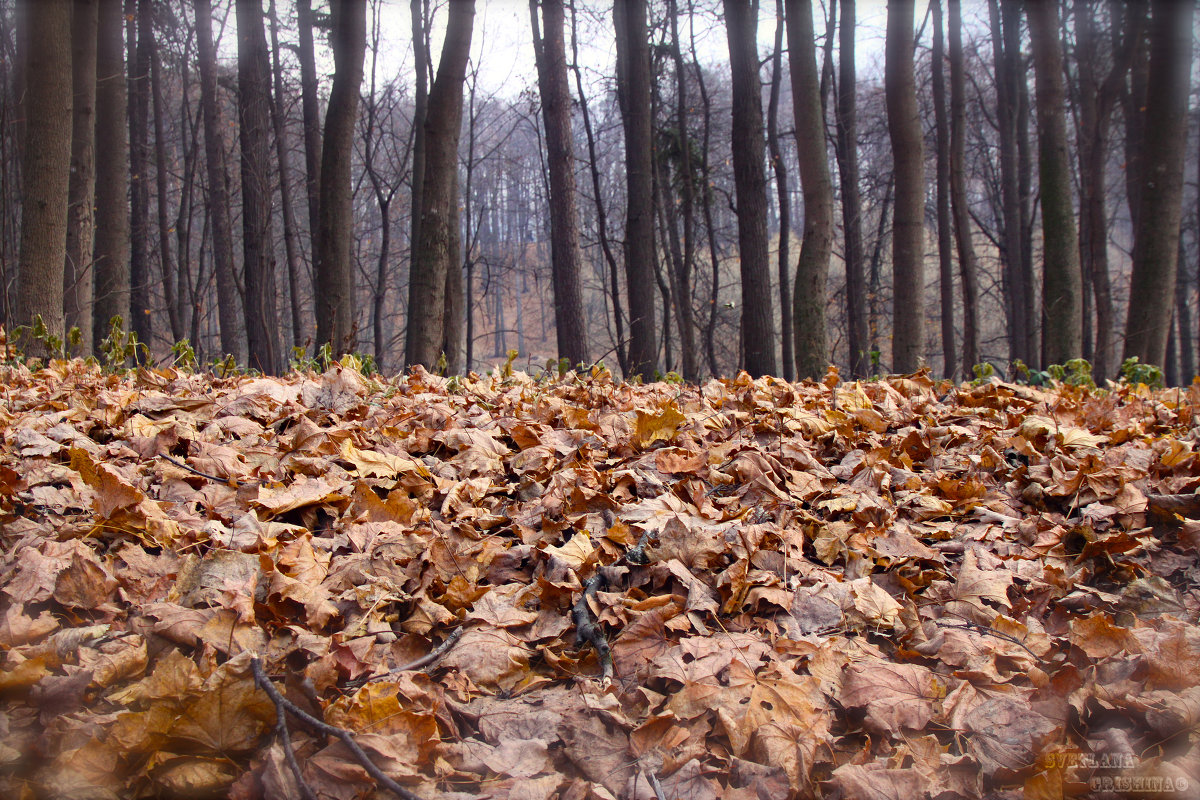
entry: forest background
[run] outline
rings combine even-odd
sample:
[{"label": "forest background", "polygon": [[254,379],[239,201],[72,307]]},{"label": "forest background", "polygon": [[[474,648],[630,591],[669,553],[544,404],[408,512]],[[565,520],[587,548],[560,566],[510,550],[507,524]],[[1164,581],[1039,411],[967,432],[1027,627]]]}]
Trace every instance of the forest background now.
[{"label": "forest background", "polygon": [[817,378],[831,362],[857,377],[929,366],[939,375],[965,378],[986,361],[1013,375],[1086,358],[1096,381],[1117,376],[1125,358],[1162,367],[1169,384],[1187,383],[1195,373],[1200,219],[1193,3],[1052,2],[837,3],[676,0],[605,3],[340,0],[334,4],[264,0],[0,0],[0,319],[30,353],[100,354],[117,316],[151,360],[235,361],[271,375],[324,356],[360,352],[385,372],[416,364],[456,373],[485,367],[516,351],[520,364],[607,362],[625,376],[768,374]]}]

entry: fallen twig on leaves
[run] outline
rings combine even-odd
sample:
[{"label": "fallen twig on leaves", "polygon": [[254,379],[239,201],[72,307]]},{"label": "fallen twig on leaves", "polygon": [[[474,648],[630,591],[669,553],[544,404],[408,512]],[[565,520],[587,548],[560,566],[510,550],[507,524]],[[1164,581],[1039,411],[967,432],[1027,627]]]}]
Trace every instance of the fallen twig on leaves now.
[{"label": "fallen twig on leaves", "polygon": [[[273,685],[265,673],[260,659],[256,657],[250,660],[256,683],[264,690],[278,709],[282,708],[294,716],[313,732],[336,737],[342,741],[372,778],[403,800],[423,800],[419,796],[402,787],[380,770],[356,742],[351,731],[331,725],[309,714],[284,697]],[[289,752],[289,763],[294,764],[294,753],[290,753],[290,739],[286,739],[285,747]],[[292,768],[298,772],[298,764]]]},{"label": "fallen twig on leaves", "polygon": [[232,485],[238,487],[247,485],[246,483],[235,478],[225,478],[200,471],[192,467],[187,464],[168,455],[159,453],[159,457],[173,464],[178,467],[198,476],[220,483]]},{"label": "fallen twig on leaves", "polygon": [[465,626],[460,626],[451,632],[447,638],[440,644],[424,656],[417,659],[408,664],[392,669],[385,673],[350,682],[346,685],[353,687],[395,676],[403,672],[415,670],[421,670],[432,665],[447,653],[457,642],[462,636],[465,630]]},{"label": "fallen twig on leaves", "polygon": [[592,613],[588,604],[588,599],[596,594],[604,583],[603,575],[596,573],[584,583],[584,590],[572,608],[572,619],[576,628],[576,641],[581,644],[585,641],[590,642],[596,650],[601,666],[601,681],[607,684],[611,680],[613,673],[613,663],[610,649],[603,633],[592,617]]}]

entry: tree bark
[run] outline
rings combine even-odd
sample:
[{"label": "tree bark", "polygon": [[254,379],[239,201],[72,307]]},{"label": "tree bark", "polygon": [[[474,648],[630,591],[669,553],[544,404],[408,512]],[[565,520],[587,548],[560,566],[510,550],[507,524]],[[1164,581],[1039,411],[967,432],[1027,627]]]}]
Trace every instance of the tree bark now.
[{"label": "tree bark", "polygon": [[971,368],[980,361],[977,309],[978,299],[978,267],[972,238],[970,214],[967,197],[964,157],[966,131],[965,100],[965,75],[961,36],[961,0],[948,0],[948,27],[950,80],[950,190],[955,238],[958,256],[963,308],[963,372],[969,378]]},{"label": "tree bark", "polygon": [[[131,207],[130,244],[131,316],[129,328],[141,342],[149,346],[154,335],[151,302],[150,240],[149,145],[150,67],[153,18],[153,0],[127,0],[126,24],[130,56],[129,71],[129,101],[130,203]],[[136,13],[128,12],[136,3]]]},{"label": "tree bark", "polygon": [[239,137],[241,160],[245,319],[248,349],[248,366],[268,375],[278,374],[282,368],[277,317],[274,242],[271,221],[272,193],[270,95],[271,75],[264,28],[261,0],[237,0]]},{"label": "tree bark", "polygon": [[[298,55],[301,77],[301,91],[303,138],[304,143],[311,265],[315,282],[315,268],[319,249],[318,244],[320,224],[320,188],[322,149],[320,119],[320,105],[316,72],[313,32],[312,0],[296,0],[298,36]],[[314,294],[318,288],[314,282]]]},{"label": "tree bark", "polygon": [[88,355],[92,352],[93,330],[92,322],[93,254],[95,230],[95,143],[98,0],[74,0],[71,26],[73,99],[71,160],[69,184],[69,211],[63,280],[64,326],[67,331],[77,328],[80,336],[78,346],[69,349],[74,355]]},{"label": "tree bark", "polygon": [[895,173],[895,201],[893,231],[893,370],[903,373],[916,371],[922,364],[924,356],[924,201],[925,189],[922,135],[914,82],[913,45],[914,0],[889,0],[885,57],[885,92],[890,140],[892,144]]},{"label": "tree bark", "polygon": [[316,297],[317,337],[318,346],[328,343],[335,355],[353,352],[356,346],[357,326],[355,315],[355,276],[352,255],[353,226],[351,171],[354,135],[366,44],[366,0],[347,0],[333,5],[333,41],[335,70],[326,116],[320,176],[319,223],[315,269],[316,282],[319,289]]},{"label": "tree bark", "polygon": [[803,241],[796,270],[794,303],[795,351],[798,378],[815,378],[823,376],[829,363],[825,318],[826,285],[832,249],[834,213],[832,187],[825,142],[825,127],[814,41],[811,0],[787,0],[787,15],[794,114],[800,175],[803,193],[805,218]]},{"label": "tree bark", "polygon": [[841,0],[841,24],[839,30],[839,78],[836,108],[836,154],[839,166],[844,238],[844,255],[846,266],[846,299],[850,372],[853,377],[868,377],[871,368],[867,300],[868,291],[865,277],[857,139],[857,122],[855,46],[856,13],[855,0]]},{"label": "tree bark", "polygon": [[1036,81],[1036,97],[1044,260],[1042,318],[1043,335],[1042,362],[1046,364],[1063,364],[1082,355],[1081,278],[1078,243],[1071,192],[1071,181],[1064,109],[1065,95],[1056,3],[1030,3],[1027,11],[1031,35]]},{"label": "tree bark", "polygon": [[792,316],[792,298],[789,291],[790,199],[788,188],[788,176],[778,133],[780,94],[782,82],[782,66],[783,40],[786,23],[783,0],[776,0],[776,27],[772,60],[772,75],[768,107],[767,140],[771,163],[774,171],[779,213],[779,225],[777,255],[777,264],[781,305],[781,337],[784,380],[791,382],[795,379],[794,326]]},{"label": "tree bark", "polygon": [[537,16],[537,0],[530,0],[530,6],[546,140],[550,185],[551,256],[558,354],[574,365],[589,363],[588,342],[580,276],[579,232],[576,205],[575,161],[571,123],[571,100],[567,72],[564,33],[565,14],[562,0],[541,0],[544,37],[538,35]]},{"label": "tree bark", "polygon": [[[71,0],[39,0],[26,10],[30,30],[27,53],[27,118],[22,170],[24,185],[16,324],[32,326],[39,316],[48,334],[62,338],[65,334],[63,311],[63,266],[65,261],[71,152],[72,108]],[[27,355],[44,358],[52,354],[47,346],[28,335],[20,342]]]},{"label": "tree bark", "polygon": [[158,43],[151,24],[146,40],[149,48],[150,72],[151,81],[150,95],[154,141],[157,228],[159,240],[159,267],[172,342],[178,342],[185,337],[181,310],[177,304],[176,275],[170,247],[170,234],[168,186],[167,145],[165,134],[161,68]]},{"label": "tree bark", "polygon": [[941,0],[932,0],[931,5],[934,28],[932,55],[932,91],[935,111],[936,163],[936,209],[939,274],[941,334],[945,376],[953,381],[958,377],[958,369],[955,337],[953,239],[950,204],[951,165],[950,160],[950,123],[946,96],[944,26]]},{"label": "tree bark", "polygon": [[100,0],[98,15],[96,66],[97,79],[95,133],[97,151],[105,155],[97,161],[95,191],[96,213],[92,323],[92,347],[94,353],[108,334],[112,318],[119,317],[128,325],[130,310],[129,287],[129,210],[126,196],[129,176],[127,159],[126,94],[121,0]]},{"label": "tree bark", "polygon": [[[767,209],[766,184],[764,167],[765,145],[757,46],[757,0],[724,0],[726,27],[729,44],[732,92],[732,143],[737,212],[742,296],[741,305],[745,370],[755,377],[776,373],[775,346],[766,223]],[[798,299],[794,322],[797,332],[797,353],[801,375],[806,374],[810,358],[824,358],[816,352],[816,342],[809,343],[811,319],[801,317],[808,313],[810,293],[822,288],[815,273],[799,274],[805,268],[802,248],[801,264],[797,268],[796,290]],[[788,37],[794,49],[797,44],[794,37]],[[796,69],[797,59],[792,58],[792,70]],[[806,148],[803,144],[798,148],[803,155]],[[809,267],[819,269],[816,260]],[[824,333],[822,324],[820,334],[822,345]]]},{"label": "tree bark", "polygon": [[297,228],[290,177],[289,150],[286,122],[283,108],[285,92],[278,37],[278,19],[276,11],[276,0],[270,0],[269,12],[274,95],[271,110],[278,172],[286,258],[293,346],[304,347],[307,336],[303,316],[301,277],[302,264],[297,239]]},{"label": "tree bark", "polygon": [[1178,238],[1182,212],[1184,159],[1187,137],[1187,111],[1191,64],[1193,4],[1168,0],[1153,0],[1148,88],[1145,115],[1145,157],[1135,224],[1133,263],[1126,329],[1126,356],[1136,356],[1143,363],[1162,365],[1165,359],[1167,334],[1171,323],[1171,314],[1165,312],[1174,300],[1178,251]]},{"label": "tree bark", "polygon": [[422,218],[423,200],[422,195],[425,177],[426,147],[425,123],[428,104],[428,80],[429,76],[428,35],[425,10],[428,0],[410,0],[410,13],[414,56],[415,88],[413,120],[414,141],[411,178],[410,253],[410,285],[412,278],[412,269],[420,236],[420,226]]},{"label": "tree bark", "polygon": [[222,353],[241,361],[245,352],[240,334],[240,302],[236,283],[224,140],[216,71],[215,48],[212,35],[212,10],[210,0],[195,0],[198,57],[201,82],[201,100],[204,131],[209,213],[212,236],[212,253],[217,291],[217,307]]},{"label": "tree bark", "polygon": [[447,281],[451,267],[459,270],[459,263],[449,261],[456,250],[454,241],[459,233],[452,228],[455,219],[451,206],[456,206],[457,149],[462,111],[462,93],[470,47],[475,9],[474,0],[451,0],[449,7],[449,19],[437,74],[430,93],[424,128],[427,149],[420,209],[413,212],[421,215],[419,237],[414,248],[410,280],[409,313],[406,346],[406,364],[434,368],[442,354],[445,341]]},{"label": "tree bark", "polygon": [[629,296],[630,334],[627,379],[638,375],[647,380],[653,379],[657,364],[657,346],[655,332],[655,307],[653,291],[655,250],[653,192],[652,122],[650,110],[651,83],[646,0],[630,0],[615,4],[613,12],[617,51],[618,97],[624,129],[627,185],[627,213],[625,239],[625,272]]}]

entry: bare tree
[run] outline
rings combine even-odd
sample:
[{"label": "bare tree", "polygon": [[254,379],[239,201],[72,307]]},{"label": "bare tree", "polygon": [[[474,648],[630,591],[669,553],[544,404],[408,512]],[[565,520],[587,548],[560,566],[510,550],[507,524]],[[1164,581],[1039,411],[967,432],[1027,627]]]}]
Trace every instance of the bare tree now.
[{"label": "bare tree", "polygon": [[795,348],[798,378],[817,378],[824,374],[829,362],[825,316],[826,286],[833,241],[833,196],[825,140],[825,124],[817,69],[811,0],[788,0],[787,12],[794,113],[800,174],[803,191],[805,214],[804,237],[796,270],[794,306]]},{"label": "bare tree", "polygon": [[[64,337],[63,296],[63,268],[66,250],[72,119],[71,0],[43,0],[28,7],[29,39],[27,70],[27,117],[23,167],[24,187],[16,322],[21,325],[32,325],[39,316],[50,335]],[[44,357],[50,354],[44,342],[28,338],[23,342],[27,355]]]},{"label": "bare tree", "polygon": [[298,39],[298,53],[301,81],[302,120],[305,161],[311,260],[315,270],[319,249],[318,244],[320,225],[320,187],[322,150],[319,101],[314,49],[312,0],[296,0]]},{"label": "bare tree", "polygon": [[542,0],[541,5],[545,35],[539,35],[538,27],[537,0],[529,0],[546,139],[550,197],[551,249],[557,339],[559,355],[567,358],[572,365],[588,363],[588,342],[580,277],[579,235],[576,206],[575,163],[571,125],[571,100],[567,72],[564,33],[565,14],[562,0]]},{"label": "bare tree", "polygon": [[964,158],[966,132],[965,99],[965,72],[963,62],[961,11],[961,0],[948,0],[948,24],[950,83],[950,186],[954,231],[958,254],[963,308],[963,367],[969,378],[971,367],[980,362],[978,322],[978,267],[972,238],[970,213],[967,197]]},{"label": "bare tree", "polygon": [[791,214],[787,167],[785,162],[779,137],[779,110],[782,79],[782,57],[784,46],[785,17],[783,0],[776,0],[776,23],[767,122],[767,139],[769,154],[775,177],[779,218],[777,261],[781,307],[781,336],[784,379],[790,382],[795,379],[794,330],[792,315],[793,300],[789,291],[789,248],[791,232],[790,219]]},{"label": "bare tree", "polygon": [[1145,120],[1145,160],[1139,197],[1140,207],[1135,216],[1134,254],[1126,330],[1126,356],[1137,356],[1143,363],[1162,365],[1166,359],[1166,342],[1171,323],[1170,307],[1174,299],[1178,253],[1178,238],[1182,212],[1184,156],[1187,138],[1187,111],[1192,48],[1193,3],[1153,0],[1152,6],[1151,41]]},{"label": "bare tree", "polygon": [[241,359],[243,351],[238,311],[240,304],[236,283],[224,140],[217,81],[215,48],[212,33],[212,10],[210,0],[194,0],[197,26],[197,40],[208,187],[208,199],[220,334],[220,345],[223,353]]},{"label": "bare tree", "polygon": [[474,0],[452,0],[438,72],[430,92],[425,125],[426,156],[420,208],[413,211],[421,215],[419,239],[414,245],[410,282],[408,328],[406,344],[406,364],[430,367],[436,366],[445,344],[447,282],[451,268],[459,269],[458,261],[450,261],[457,251],[457,232],[455,228],[457,151],[462,112],[462,97],[475,13]]},{"label": "bare tree", "polygon": [[925,189],[922,135],[914,81],[913,46],[914,0],[889,0],[885,60],[885,89],[889,132],[895,163],[895,193],[893,235],[893,369],[899,372],[912,372],[919,368],[924,358],[924,203]]},{"label": "bare tree", "polygon": [[946,96],[944,26],[941,0],[932,0],[930,5],[934,23],[934,33],[932,53],[933,95],[935,113],[936,157],[936,206],[939,273],[941,333],[945,376],[953,380],[957,377],[958,367],[956,355],[954,301],[953,237],[950,207],[950,123]]},{"label": "bare tree", "polygon": [[319,290],[316,298],[317,340],[319,345],[329,343],[335,355],[352,351],[355,347],[357,328],[355,316],[355,284],[351,248],[353,232],[351,169],[353,142],[366,45],[366,0],[346,0],[333,5],[333,42],[335,70],[326,116],[320,176],[319,224],[315,273]]},{"label": "bare tree", "polygon": [[1044,364],[1060,364],[1082,355],[1081,270],[1072,196],[1068,145],[1065,121],[1065,95],[1061,46],[1058,36],[1057,3],[1030,3],[1027,8],[1036,77],[1037,124],[1039,148],[1039,168],[1044,254],[1042,320],[1043,330],[1042,359]]},{"label": "bare tree", "polygon": [[71,162],[69,185],[69,212],[63,282],[65,329],[78,328],[80,339],[75,353],[89,355],[92,349],[92,329],[93,253],[95,229],[95,137],[96,59],[98,12],[98,0],[75,0],[71,14],[73,95]]},{"label": "bare tree", "polygon": [[107,335],[113,317],[120,317],[128,324],[129,312],[129,210],[126,196],[129,176],[127,159],[126,94],[121,0],[100,0],[98,15],[96,66],[96,149],[105,155],[96,162],[96,220],[94,256],[94,303],[92,311],[92,345],[95,350]]},{"label": "bare tree", "polygon": [[[724,5],[732,78],[733,113],[732,134],[734,176],[736,188],[739,249],[742,293],[742,326],[745,369],[754,377],[776,373],[775,347],[766,224],[767,208],[766,183],[764,167],[765,145],[757,46],[758,1],[725,0]],[[817,288],[809,283],[811,276],[800,276],[798,265],[797,296]],[[800,319],[801,312],[798,307],[794,322],[798,332],[807,321]],[[792,47],[796,46],[795,38],[790,37]]]},{"label": "bare tree", "polygon": [[[129,328],[139,340],[149,345],[153,335],[153,321],[151,296],[150,247],[149,140],[150,68],[153,32],[153,0],[127,0],[126,21],[129,53],[129,93],[130,245],[131,318]],[[137,13],[129,13],[134,6]]]},{"label": "bare tree", "polygon": [[613,14],[616,33],[618,92],[625,137],[627,192],[627,211],[625,241],[625,272],[629,295],[630,339],[628,354],[628,377],[638,376],[651,380],[656,369],[655,309],[652,288],[655,256],[653,194],[653,174],[650,58],[646,18],[647,0],[629,0],[615,4]]},{"label": "bare tree", "polygon": [[855,41],[856,15],[855,0],[841,0],[842,18],[839,30],[839,77],[836,110],[836,155],[839,166],[843,224],[848,339],[851,374],[857,377],[865,377],[870,369],[867,300],[868,291],[864,269],[857,135],[857,82],[855,60]]}]

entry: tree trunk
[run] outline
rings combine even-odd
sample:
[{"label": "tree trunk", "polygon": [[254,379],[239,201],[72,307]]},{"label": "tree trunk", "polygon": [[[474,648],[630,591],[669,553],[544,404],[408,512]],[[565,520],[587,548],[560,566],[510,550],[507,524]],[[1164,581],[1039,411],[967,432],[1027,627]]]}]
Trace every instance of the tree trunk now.
[{"label": "tree trunk", "polygon": [[[766,223],[767,209],[766,183],[764,167],[765,146],[757,45],[758,1],[724,0],[724,6],[730,56],[732,100],[732,143],[737,212],[742,298],[741,305],[745,369],[754,377],[776,373],[775,346]],[[813,292],[823,289],[817,259],[806,266],[802,248],[801,263],[797,266],[795,324],[797,332],[797,353],[801,375],[806,375],[811,360],[824,359],[823,347],[824,327],[822,323],[819,333],[812,327],[813,319],[807,317]],[[813,334],[819,335],[820,341],[808,341]],[[795,37],[790,37],[792,48],[798,46]],[[806,147],[801,143],[802,163]],[[792,69],[796,69],[797,59],[792,58]],[[804,247],[810,246],[807,235]],[[810,271],[801,275],[807,266]]]},{"label": "tree trunk", "polygon": [[235,275],[232,232],[222,123],[216,71],[215,50],[212,34],[212,10],[210,0],[195,0],[198,57],[201,82],[201,99],[207,172],[209,213],[212,236],[212,252],[217,290],[217,306],[222,353],[242,360],[244,350],[240,334],[239,301]]},{"label": "tree trunk", "polygon": [[913,56],[914,0],[889,0],[885,60],[885,90],[889,132],[895,168],[895,202],[893,232],[893,370],[903,373],[916,371],[922,364],[924,356],[924,201],[925,189],[922,134],[915,90]]},{"label": "tree trunk", "polygon": [[428,30],[424,8],[428,4],[422,0],[410,0],[410,11],[414,57],[415,85],[413,120],[414,141],[411,179],[410,250],[410,286],[412,278],[412,269],[420,236],[423,204],[422,194],[425,180],[426,146],[425,124],[428,104]]},{"label": "tree trunk", "polygon": [[[23,168],[24,187],[16,323],[31,326],[39,316],[48,334],[61,338],[65,335],[63,312],[63,266],[65,262],[71,153],[72,107],[71,0],[39,0],[26,10],[29,27],[27,73],[27,118]],[[52,354],[46,344],[27,335],[20,342],[28,356],[46,357]]]},{"label": "tree trunk", "polygon": [[1143,363],[1161,365],[1164,361],[1171,314],[1163,312],[1174,302],[1180,224],[1182,212],[1184,157],[1187,137],[1187,111],[1191,64],[1193,4],[1168,0],[1153,0],[1148,88],[1145,110],[1145,155],[1135,223],[1133,262],[1126,329],[1126,356],[1136,356]]},{"label": "tree trunk", "polygon": [[1179,345],[1180,385],[1189,386],[1196,373],[1195,354],[1192,337],[1192,327],[1190,307],[1188,302],[1193,278],[1188,273],[1183,235],[1181,230],[1178,245],[1175,318]]},{"label": "tree trunk", "polygon": [[155,140],[154,146],[155,166],[157,226],[159,241],[159,262],[162,285],[172,342],[178,342],[185,337],[181,310],[177,304],[176,285],[176,275],[170,248],[170,234],[168,186],[167,145],[165,138],[162,79],[158,44],[152,26],[148,26],[148,40],[151,75],[150,99],[152,104],[152,118]]},{"label": "tree trunk", "polygon": [[613,317],[616,335],[615,350],[619,367],[623,375],[629,374],[620,288],[618,266],[610,244],[607,228],[607,217],[601,191],[600,176],[594,135],[579,60],[578,48],[577,13],[572,7],[572,66],[575,76],[581,114],[588,147],[588,164],[596,210],[596,226],[603,256],[608,267],[609,293],[613,307]]},{"label": "tree trunk", "polygon": [[794,330],[792,315],[792,299],[789,290],[790,198],[788,188],[788,176],[778,133],[780,89],[782,82],[782,59],[785,18],[783,0],[776,0],[776,26],[772,64],[772,75],[768,109],[767,140],[771,163],[774,170],[779,212],[779,224],[777,258],[781,307],[781,331],[783,370],[784,379],[790,382],[795,380]]},{"label": "tree trunk", "polygon": [[1021,237],[1022,233],[1018,171],[1017,116],[1017,89],[1014,63],[1018,55],[1011,52],[1006,45],[1007,18],[1014,8],[1020,19],[1018,3],[1005,3],[1003,19],[998,0],[988,0],[995,75],[999,137],[1001,188],[1003,215],[1002,240],[1003,284],[1005,288],[1005,306],[1009,337],[1009,359],[1033,363],[1033,353],[1028,350],[1025,332],[1033,323],[1026,315],[1027,295],[1033,289],[1023,281]]},{"label": "tree trunk", "polygon": [[456,218],[451,207],[457,204],[456,190],[457,150],[462,111],[462,93],[473,28],[474,0],[452,0],[449,7],[449,19],[437,74],[430,93],[424,129],[427,150],[420,208],[413,211],[421,215],[419,239],[414,246],[410,279],[409,313],[406,346],[406,364],[434,368],[442,354],[446,329],[446,289],[457,233],[452,227]]},{"label": "tree trunk", "polygon": [[[1057,3],[1030,3],[1027,10],[1030,29],[1036,77],[1036,97],[1044,260],[1042,318],[1043,335],[1042,364],[1063,364],[1082,355],[1081,280],[1078,243],[1071,192],[1071,181],[1064,109],[1065,99],[1061,45],[1059,40]],[[1169,296],[1163,307],[1169,307]]]},{"label": "tree trunk", "polygon": [[[153,0],[127,0],[126,22],[130,60],[129,66],[130,188],[131,221],[130,234],[131,317],[129,328],[139,340],[149,346],[153,337],[150,258],[149,179],[149,141],[150,69],[153,16]],[[128,12],[136,3],[136,14]]]},{"label": "tree trunk", "polygon": [[128,325],[130,310],[129,287],[129,210],[126,196],[129,176],[127,159],[126,94],[121,0],[100,0],[98,18],[96,68],[96,150],[105,155],[96,162],[96,219],[94,257],[94,305],[92,311],[92,348],[94,353],[108,334],[112,318],[119,317]]},{"label": "tree trunk", "polygon": [[934,27],[932,55],[932,91],[935,111],[936,161],[936,207],[939,274],[941,334],[945,376],[953,381],[959,376],[956,355],[954,308],[954,275],[952,251],[953,234],[951,224],[950,195],[950,125],[946,94],[944,28],[941,0],[932,0],[931,5]]},{"label": "tree trunk", "polygon": [[366,0],[347,0],[334,5],[332,41],[335,61],[335,71],[326,116],[320,176],[319,225],[315,266],[316,283],[320,290],[317,296],[317,346],[328,343],[335,355],[353,352],[356,346],[357,326],[355,315],[355,275],[352,257],[353,227],[351,171],[354,135],[366,44]]},{"label": "tree trunk", "polygon": [[571,123],[571,99],[568,81],[564,34],[564,9],[562,0],[541,0],[545,37],[538,36],[537,0],[530,0],[530,5],[546,139],[550,184],[551,255],[558,354],[574,365],[589,363],[587,334],[580,277],[580,250],[576,204],[575,161]]},{"label": "tree trunk", "polygon": [[650,110],[650,59],[647,26],[647,0],[629,0],[615,5],[613,11],[617,50],[618,97],[624,129],[627,185],[627,213],[625,239],[625,267],[630,313],[630,337],[627,379],[639,375],[648,380],[653,378],[657,366],[655,326],[655,305],[653,291],[655,250],[653,192],[652,122]]},{"label": "tree trunk", "polygon": [[277,374],[282,368],[277,319],[274,244],[271,221],[272,193],[270,95],[271,75],[264,28],[261,0],[237,0],[239,137],[241,158],[245,322],[247,331],[248,366],[268,375]]},{"label": "tree trunk", "polygon": [[301,301],[301,257],[297,240],[297,227],[290,179],[289,148],[284,110],[285,90],[278,38],[278,19],[276,11],[276,0],[270,0],[269,12],[274,93],[271,112],[275,144],[282,212],[290,305],[293,347],[305,347],[307,335],[303,319],[303,305]]},{"label": "tree trunk", "polygon": [[457,375],[465,373],[465,289],[464,285],[460,219],[457,200],[460,196],[457,166],[457,148],[456,144],[454,164],[450,172],[451,185],[450,194],[448,235],[443,337],[441,349],[446,358],[445,374]]},{"label": "tree trunk", "polygon": [[965,100],[965,75],[961,36],[961,0],[948,0],[948,24],[950,83],[950,188],[954,231],[958,254],[963,306],[963,373],[969,378],[971,368],[980,361],[977,310],[978,286],[976,254],[972,240],[970,214],[967,197],[964,157],[966,131]]},{"label": "tree trunk", "polygon": [[868,291],[865,278],[857,140],[857,122],[855,46],[856,13],[855,0],[841,0],[842,18],[839,30],[839,77],[836,111],[836,151],[839,167],[844,237],[844,255],[846,267],[846,294],[848,338],[851,376],[866,377],[871,369],[867,300]]},{"label": "tree trunk", "polygon": [[[320,105],[316,72],[313,32],[312,0],[296,0],[298,36],[298,56],[301,78],[302,116],[310,245],[310,256],[314,279],[319,249],[318,244],[320,225],[320,186],[322,151],[320,119]],[[318,288],[314,282],[314,294]]]},{"label": "tree trunk", "polygon": [[63,281],[64,323],[65,330],[78,329],[80,338],[77,346],[68,351],[75,355],[88,355],[92,352],[93,330],[92,321],[93,253],[95,230],[95,103],[96,93],[98,0],[74,0],[71,25],[72,45],[72,81],[73,87],[72,144],[69,189],[69,211]]},{"label": "tree trunk", "polygon": [[833,229],[833,195],[825,142],[825,124],[816,64],[811,0],[788,0],[787,13],[794,114],[800,175],[803,192],[805,220],[803,241],[796,270],[794,304],[795,348],[798,378],[815,378],[823,376],[829,363],[825,317],[826,285],[832,249]]}]

